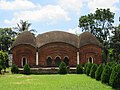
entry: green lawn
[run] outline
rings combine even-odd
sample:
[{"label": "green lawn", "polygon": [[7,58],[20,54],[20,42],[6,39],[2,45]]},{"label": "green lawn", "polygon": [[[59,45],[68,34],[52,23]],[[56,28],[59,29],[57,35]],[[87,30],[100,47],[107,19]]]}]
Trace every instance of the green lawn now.
[{"label": "green lawn", "polygon": [[56,75],[58,74],[50,75],[28,75],[17,74],[13,75],[0,75],[0,90],[112,90],[112,88],[108,86],[103,84],[99,81],[94,80],[96,79],[91,79],[91,78],[83,74],[83,75],[70,74],[64,75]]}]

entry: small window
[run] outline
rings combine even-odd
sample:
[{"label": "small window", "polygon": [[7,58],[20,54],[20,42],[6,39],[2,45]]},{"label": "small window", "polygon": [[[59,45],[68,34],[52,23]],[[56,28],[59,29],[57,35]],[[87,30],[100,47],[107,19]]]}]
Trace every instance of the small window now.
[{"label": "small window", "polygon": [[23,67],[26,63],[27,65],[27,58],[23,57],[22,60],[22,65]]},{"label": "small window", "polygon": [[47,59],[47,66],[52,66],[52,59],[53,58],[49,57]]},{"label": "small window", "polygon": [[93,63],[93,59],[94,58],[90,57],[88,58],[88,62]]},{"label": "small window", "polygon": [[69,64],[69,58],[67,57],[65,57],[63,61],[65,62],[66,66],[70,65]]},{"label": "small window", "polygon": [[56,57],[55,60],[55,66],[59,66],[61,62],[61,61],[60,57]]}]

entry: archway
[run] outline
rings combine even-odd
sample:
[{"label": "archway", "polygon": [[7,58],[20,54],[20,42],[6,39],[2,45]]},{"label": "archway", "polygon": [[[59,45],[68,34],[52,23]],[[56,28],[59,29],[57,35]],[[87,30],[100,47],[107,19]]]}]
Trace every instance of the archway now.
[{"label": "archway", "polygon": [[55,59],[55,66],[59,66],[61,62],[61,58],[57,56]]},{"label": "archway", "polygon": [[28,58],[24,57],[22,59],[22,65],[23,67],[26,63],[27,65],[27,59]]},{"label": "archway", "polygon": [[64,57],[64,58],[63,62],[64,61],[67,67],[69,64],[69,58],[68,57]]},{"label": "archway", "polygon": [[89,57],[88,60],[88,62],[93,63],[93,57]]},{"label": "archway", "polygon": [[53,58],[49,57],[47,59],[47,66],[52,66],[52,59]]}]

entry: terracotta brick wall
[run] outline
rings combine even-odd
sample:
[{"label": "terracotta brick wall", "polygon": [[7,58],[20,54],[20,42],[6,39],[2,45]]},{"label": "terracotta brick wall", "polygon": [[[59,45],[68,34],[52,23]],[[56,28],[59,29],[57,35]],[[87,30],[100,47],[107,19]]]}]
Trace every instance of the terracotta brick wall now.
[{"label": "terracotta brick wall", "polygon": [[36,48],[35,48],[30,45],[19,45],[17,46],[12,49],[13,57],[13,64],[15,64],[19,66],[17,67],[22,67],[22,58],[25,57],[27,58],[27,62],[30,66],[34,67],[32,66],[35,66],[36,62]]},{"label": "terracotta brick wall", "polygon": [[86,45],[84,46],[79,49],[80,55],[80,63],[82,64],[86,64],[84,63],[88,62],[88,58],[91,57],[93,58],[93,63],[100,64],[102,62],[101,59],[101,52],[102,54],[101,48],[95,45]]},{"label": "terracotta brick wall", "polygon": [[56,65],[55,64],[54,59],[55,61],[56,56],[60,56],[62,61],[66,55],[67,56],[69,57],[69,66],[76,66],[77,62],[77,48],[74,47],[68,44],[64,43],[51,43],[46,45],[45,45],[41,47],[38,49],[39,61],[39,65],[43,67],[46,67],[47,65],[46,61],[47,57],[51,57],[52,59],[52,66]]}]

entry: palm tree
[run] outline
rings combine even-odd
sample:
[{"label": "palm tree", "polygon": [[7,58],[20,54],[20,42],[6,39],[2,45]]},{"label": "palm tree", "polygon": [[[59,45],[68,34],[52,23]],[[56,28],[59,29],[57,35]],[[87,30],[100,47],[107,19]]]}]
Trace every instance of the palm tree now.
[{"label": "palm tree", "polygon": [[14,28],[18,30],[18,34],[19,34],[24,31],[37,32],[35,29],[30,29],[29,31],[29,28],[31,25],[32,24],[27,21],[20,20],[20,23],[17,23],[17,27]]}]

